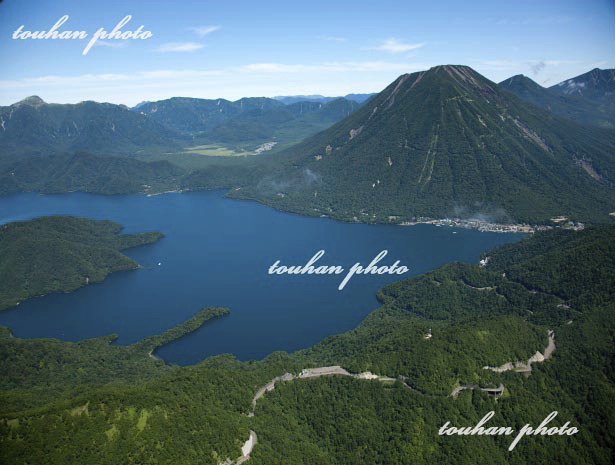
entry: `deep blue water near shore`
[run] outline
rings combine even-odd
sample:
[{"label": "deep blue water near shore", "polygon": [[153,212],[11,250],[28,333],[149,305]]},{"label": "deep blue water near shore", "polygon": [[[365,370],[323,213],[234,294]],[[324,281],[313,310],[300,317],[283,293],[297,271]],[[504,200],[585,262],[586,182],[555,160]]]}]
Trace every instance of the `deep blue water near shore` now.
[{"label": "deep blue water near shore", "polygon": [[[355,327],[369,312],[378,307],[375,292],[385,284],[427,271],[450,261],[476,262],[480,253],[496,245],[520,239],[522,235],[495,233],[421,225],[410,227],[383,225],[348,224],[324,218],[313,218],[279,212],[254,202],[225,199],[220,191],[154,195],[103,196],[79,193],[43,195],[29,193],[0,197],[0,223],[53,214],[67,214],[90,218],[113,220],[124,225],[126,233],[159,230],[166,235],[160,242],[124,251],[144,266],[137,270],[112,274],[102,283],[90,285],[68,294],[55,294],[27,300],[15,308],[0,313],[0,324],[9,326],[17,337],[51,337],[73,341],[113,333],[119,333],[118,344],[129,344],[145,336],[159,333],[188,318],[202,306],[225,306],[231,308],[231,314],[206,324],[198,330],[161,348],[157,353],[169,363],[190,364],[214,354],[232,353],[242,360],[261,358],[276,350],[292,351],[310,346],[323,338]],[[378,252],[386,248],[390,254],[380,263],[389,265],[398,260],[411,269],[404,276],[374,275],[353,277],[343,291],[336,290],[343,276],[309,276],[267,275],[267,269],[277,259],[288,265],[304,264],[320,248],[327,252],[318,264],[342,265],[346,270],[357,261],[366,266]]]}]

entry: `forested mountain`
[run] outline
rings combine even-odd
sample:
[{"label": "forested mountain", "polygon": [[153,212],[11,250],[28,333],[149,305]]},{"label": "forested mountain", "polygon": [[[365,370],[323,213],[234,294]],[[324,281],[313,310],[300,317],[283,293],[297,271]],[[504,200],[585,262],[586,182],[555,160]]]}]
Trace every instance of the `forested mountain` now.
[{"label": "forested mountain", "polygon": [[[195,328],[210,317],[224,315],[224,309],[204,309],[191,320],[157,338],[148,338],[131,346],[110,345],[113,335],[76,343],[41,339],[27,340],[11,337],[9,330],[0,331],[0,399],[0,459],[3,463],[94,464],[136,463],[215,464],[236,459],[250,429],[259,436],[250,459],[250,464],[358,465],[492,463],[511,465],[555,462],[592,465],[612,463],[615,392],[614,351],[615,227],[595,227],[580,231],[552,230],[491,250],[488,266],[449,264],[428,273],[387,286],[379,294],[382,305],[352,331],[327,338],[313,348],[291,354],[275,353],[261,361],[239,362],[228,356],[212,357],[195,366],[170,367],[147,355],[155,346]],[[512,436],[440,436],[437,431],[442,425],[473,426],[490,410],[496,411],[489,425],[508,426],[518,431],[526,424],[536,427],[551,411],[558,411],[555,427],[568,422],[580,430],[573,436],[527,436],[509,453]],[[395,379],[390,381],[337,376],[282,381],[253,404],[255,393],[277,376],[325,365],[340,365],[353,373],[367,371]],[[545,361],[533,363],[525,375],[512,370],[497,373],[484,368],[528,359],[538,351],[545,354],[551,333],[556,348]],[[479,389],[500,386],[504,393],[493,395]],[[449,395],[459,387],[467,387],[454,398]]]},{"label": "forested mountain", "polygon": [[18,192],[30,192],[55,193],[77,191],[104,194],[155,193],[178,189],[186,172],[177,166],[166,161],[146,162],[124,157],[93,155],[84,151],[72,154],[50,154],[30,153],[17,156],[0,156],[0,195]]},{"label": "forested mountain", "polygon": [[153,147],[171,149],[179,147],[175,141],[178,135],[150,118],[131,111],[126,106],[87,101],[76,104],[48,104],[35,95],[9,106],[0,107],[0,150],[5,153],[20,153],[36,150],[52,153],[85,150],[98,153],[111,154],[132,152]]},{"label": "forested mountain", "polygon": [[38,217],[30,221],[9,223],[0,226],[0,310],[13,306],[29,297],[56,292],[67,292],[94,282],[102,281],[109,273],[137,268],[138,264],[132,259],[119,252],[121,250],[157,241],[162,237],[162,233],[150,233],[123,235],[118,235],[122,225],[108,221],[97,221],[65,216]]},{"label": "forested mountain", "polygon": [[306,101],[325,103],[341,98],[354,101],[360,104],[364,102],[374,95],[377,95],[374,93],[363,94],[358,93],[348,94],[342,97],[327,97],[320,95],[306,95],[284,96],[277,96],[273,98],[278,100],[285,104],[289,104]]},{"label": "forested mountain", "polygon": [[551,90],[568,95],[575,95],[596,101],[600,101],[605,98],[615,98],[615,69],[602,69],[596,68],[588,72],[573,78],[563,81],[556,85],[550,87]]},{"label": "forested mountain", "polygon": [[[611,91],[599,92],[591,92],[596,98],[589,98],[583,93],[573,91],[575,84],[566,85],[567,82],[574,83],[576,78],[567,81],[557,86],[549,88],[544,88],[529,78],[523,75],[517,75],[500,82],[498,85],[534,105],[538,106],[558,115],[568,118],[582,124],[590,125],[607,128],[615,128],[615,92]],[[585,84],[582,80],[584,86],[578,85],[579,90],[585,88]],[[605,70],[605,72],[614,70]],[[587,89],[589,91],[589,82]]]},{"label": "forested mountain", "polygon": [[608,213],[615,211],[615,155],[615,131],[582,126],[529,104],[467,67],[446,65],[434,67],[427,71],[403,75],[348,117],[326,130],[284,151],[269,157],[274,167],[256,182],[245,185],[231,195],[257,199],[281,209],[356,221],[412,220],[418,217],[475,216],[501,221],[548,222],[552,216],[562,215],[581,220],[608,221]]},{"label": "forested mountain", "polygon": [[[359,105],[354,101],[341,98],[332,100],[325,103],[313,101],[300,101],[286,105],[278,100],[263,97],[257,98],[243,98],[233,102],[223,99],[210,100],[206,99],[177,97],[155,102],[145,102],[132,109],[147,116],[171,129],[191,137],[196,141],[207,142],[238,143],[288,137],[289,131],[294,142],[301,139],[300,135],[310,135],[329,126],[352,113]],[[298,133],[300,137],[294,137],[294,133]]]},{"label": "forested mountain", "polygon": [[[89,102],[72,105],[47,104],[35,96],[1,109],[0,155],[0,193],[34,190],[48,192],[75,190],[104,193],[155,192],[178,189],[233,188],[232,196],[257,199],[274,207],[312,215],[324,215],[349,221],[396,222],[445,217],[478,218],[501,222],[548,223],[552,217],[566,216],[578,221],[609,222],[615,209],[615,130],[589,126],[604,120],[598,101],[608,102],[611,97],[609,71],[596,70],[568,81],[576,82],[557,90],[542,88],[528,78],[516,76],[498,86],[466,66],[438,66],[426,71],[404,75],[362,105],[343,98],[324,103],[306,101],[287,104],[268,98],[247,98],[236,101],[179,98],[143,103],[130,110],[122,106]],[[250,152],[264,142],[278,142],[278,153],[262,154],[254,160],[228,160],[207,155],[212,148],[199,152],[200,143],[236,147],[235,155]],[[176,160],[184,156],[184,169],[167,162],[145,163],[139,160]],[[585,89],[583,95],[561,93],[571,87]],[[137,156],[137,161],[108,155]],[[95,156],[78,152],[79,147]]]},{"label": "forested mountain", "polygon": [[302,102],[286,105],[276,100],[267,98],[245,98],[232,102],[223,99],[211,100],[178,97],[156,102],[143,102],[131,110],[124,106],[90,101],[73,104],[48,104],[35,95],[12,105],[0,108],[0,148],[4,154],[22,154],[36,151],[51,154],[85,151],[101,155],[132,155],[145,152],[167,153],[180,152],[186,147],[214,142],[225,144],[257,144],[269,141],[293,143],[328,127],[356,110],[359,104],[352,100],[336,99],[326,103]]},{"label": "forested mountain", "polygon": [[159,101],[142,103],[132,109],[134,112],[149,116],[153,120],[172,129],[193,135],[209,131],[237,115],[254,110],[267,110],[273,107],[284,107],[280,102],[266,98],[246,98],[233,102],[223,99],[205,99],[182,97],[175,97]]}]

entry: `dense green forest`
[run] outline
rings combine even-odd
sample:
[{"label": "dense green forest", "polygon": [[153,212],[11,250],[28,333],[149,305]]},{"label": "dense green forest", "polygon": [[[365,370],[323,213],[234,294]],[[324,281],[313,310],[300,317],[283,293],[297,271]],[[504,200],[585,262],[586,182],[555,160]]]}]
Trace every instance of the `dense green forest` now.
[{"label": "dense green forest", "polygon": [[[606,128],[615,128],[615,96],[610,89],[604,88],[602,93],[589,96],[570,94],[562,91],[566,86],[554,86],[550,88],[544,88],[525,75],[515,75],[499,83],[498,86],[509,91],[528,102],[558,115],[572,120],[582,124]],[[611,80],[612,70],[601,70],[597,69],[592,71],[604,75],[604,81]],[[591,88],[591,84],[585,81],[582,75],[576,78],[584,87]]]},{"label": "dense green forest", "polygon": [[318,132],[349,115],[359,107],[359,103],[343,98],[334,99],[326,103],[302,101],[286,105],[278,100],[263,97],[243,98],[233,102],[223,99],[204,99],[176,97],[155,102],[144,102],[131,110],[123,105],[87,101],[76,104],[48,104],[36,95],[8,106],[0,106],[0,118],[3,122],[0,134],[0,151],[12,155],[30,152],[42,152],[46,154],[58,154],[85,151],[98,155],[150,156],[154,153],[162,158],[172,159],[190,147],[218,142],[226,147],[238,147],[247,152],[266,142],[275,142],[281,145],[290,145]]},{"label": "dense green forest", "polygon": [[155,121],[139,113],[133,112],[123,105],[86,101],[75,104],[51,104],[44,102],[39,96],[32,96],[9,106],[0,106],[0,118],[4,121],[3,130],[0,134],[0,148],[3,153],[20,153],[26,150],[43,151],[50,154],[86,150],[98,153],[111,154],[126,153],[144,149],[163,148],[167,150],[177,149],[181,146],[178,134]]},{"label": "dense green forest", "polygon": [[100,221],[64,216],[37,217],[29,221],[8,223],[0,226],[0,310],[13,306],[25,299],[54,292],[68,292],[88,284],[102,281],[109,273],[138,268],[138,263],[120,252],[121,250],[158,241],[163,233],[155,232],[118,235],[123,226],[110,221]]},{"label": "dense green forest", "polygon": [[[613,70],[595,70],[564,82],[574,84],[574,93],[565,85],[544,89],[525,77],[513,77],[499,86],[468,67],[446,65],[402,76],[363,104],[340,98],[326,103],[298,102],[287,105],[269,98],[246,98],[236,101],[177,98],[145,103],[130,110],[118,105],[84,102],[74,105],[46,104],[36,96],[0,109],[0,115],[12,115],[0,137],[0,194],[28,191],[46,192],[137,193],[151,194],[175,190],[228,189],[231,197],[254,199],[281,210],[356,222],[400,222],[428,218],[475,218],[498,223],[523,222],[548,225],[552,217],[563,216],[582,222],[613,223],[615,208],[615,163],[612,155],[615,144],[615,129],[604,121],[611,121]],[[278,142],[271,150],[247,157],[262,142]],[[233,156],[213,156],[218,149]]]},{"label": "dense green forest", "polygon": [[19,192],[32,192],[53,193],[77,191],[102,194],[155,193],[179,189],[182,179],[186,174],[185,170],[167,161],[146,162],[124,157],[97,156],[84,152],[51,155],[39,153],[26,153],[19,156],[0,156],[0,194],[7,194]]},{"label": "dense green forest", "polygon": [[143,114],[172,130],[190,139],[193,145],[212,143],[217,143],[247,146],[269,141],[285,144],[295,143],[328,127],[352,113],[360,106],[357,102],[340,97],[324,103],[319,102],[301,101],[286,104],[274,99],[262,97],[243,98],[233,102],[223,99],[207,99],[175,97],[170,99],[153,102],[145,102],[132,109]]},{"label": "dense green forest", "polygon": [[[259,464],[465,464],[488,463],[511,464],[611,464],[615,445],[615,303],[615,228],[603,226],[579,231],[552,230],[491,250],[487,267],[451,263],[428,273],[386,286],[377,295],[382,304],[353,331],[330,337],[311,348],[290,354],[277,352],[260,361],[240,362],[228,355],[211,357],[194,366],[170,367],[146,355],[154,347],[203,323],[208,316],[224,314],[225,309],[203,310],[183,328],[124,347],[109,345],[110,337],[75,343],[46,340],[23,340],[11,337],[8,328],[0,336],[2,373],[0,419],[0,463],[117,464],[171,464],[218,463],[237,458],[250,429],[259,435],[249,463]],[[555,426],[569,421],[580,430],[575,436],[526,437],[510,452],[506,451],[513,438],[481,436],[438,436],[438,428],[448,421],[457,426],[472,426],[490,410],[497,412],[489,424],[519,429],[528,422],[535,427],[552,411],[559,411]],[[337,376],[281,381],[257,403],[252,417],[252,399],[259,388],[283,373],[298,373],[304,368],[336,364],[352,372],[367,371],[399,379],[393,383]],[[554,330],[556,349],[551,360],[533,364],[530,375],[509,371],[498,373],[482,368],[526,359],[548,346],[547,330]],[[505,385],[504,395],[496,396],[477,390],[462,391],[456,399],[448,396],[455,387],[468,384],[483,387]]]},{"label": "dense green forest", "polygon": [[615,143],[615,131],[581,125],[525,102],[468,67],[447,65],[401,76],[352,114],[328,129],[268,158],[272,168],[255,180],[240,184],[243,189],[229,193],[234,197],[256,199],[277,208],[317,216],[324,215],[343,220],[366,222],[411,221],[421,217],[441,217],[484,218],[496,222],[523,222],[547,224],[552,217],[563,215],[580,221],[605,222],[612,220],[608,213],[615,211],[615,162],[611,153]]}]

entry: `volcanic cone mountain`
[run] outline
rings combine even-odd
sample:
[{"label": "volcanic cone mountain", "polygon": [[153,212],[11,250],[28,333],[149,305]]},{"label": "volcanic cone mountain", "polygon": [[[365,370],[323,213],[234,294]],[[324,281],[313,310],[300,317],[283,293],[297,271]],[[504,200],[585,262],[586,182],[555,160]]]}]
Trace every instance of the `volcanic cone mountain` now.
[{"label": "volcanic cone mountain", "polygon": [[401,221],[427,217],[480,217],[500,222],[509,221],[548,222],[552,216],[562,215],[580,220],[609,221],[609,213],[615,211],[615,132],[605,129],[585,127],[530,104],[506,91],[468,67],[447,65],[416,73],[402,75],[358,110],[330,128],[282,152],[270,156],[270,162],[276,167],[233,191],[232,196],[254,198],[281,209],[354,221]]}]

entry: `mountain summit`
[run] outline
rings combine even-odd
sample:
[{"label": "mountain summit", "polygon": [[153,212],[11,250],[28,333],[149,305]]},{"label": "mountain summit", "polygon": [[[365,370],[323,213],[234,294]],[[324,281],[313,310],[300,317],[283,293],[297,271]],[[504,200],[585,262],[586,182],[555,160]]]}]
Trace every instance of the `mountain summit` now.
[{"label": "mountain summit", "polygon": [[46,102],[41,98],[38,96],[34,95],[25,98],[18,102],[17,102],[11,106],[15,107],[23,105],[30,105],[28,106],[38,107],[46,104]]},{"label": "mountain summit", "polygon": [[603,70],[596,67],[595,69],[571,79],[566,80],[554,86],[550,87],[551,90],[570,95],[577,95],[592,99],[598,99],[609,96],[615,95],[615,69],[607,69]]},{"label": "mountain summit", "polygon": [[612,132],[580,126],[527,103],[501,88],[467,66],[441,65],[425,71],[402,75],[353,114],[326,130],[270,158],[278,165],[275,174],[268,173],[233,194],[237,196],[256,198],[279,208],[348,220],[363,221],[412,220],[418,217],[479,217],[502,221],[544,222],[557,215],[608,220],[608,213],[615,210],[615,191],[612,186],[615,176],[615,162],[612,152],[615,136]]},{"label": "mountain summit", "polygon": [[615,128],[615,93],[608,95],[603,95],[596,99],[589,98],[582,93],[575,91],[581,89],[590,90],[589,86],[572,84],[570,88],[571,92],[561,91],[568,89],[567,82],[575,82],[576,77],[560,85],[546,89],[524,75],[516,75],[499,83],[500,88],[508,90],[524,100],[558,115],[568,118],[582,124],[608,128]]},{"label": "mountain summit", "polygon": [[30,96],[12,105],[0,107],[0,151],[4,154],[28,152],[57,153],[85,150],[94,153],[108,154],[132,152],[145,148],[156,147],[171,148],[175,146],[175,133],[143,115],[129,110],[123,105],[86,101],[75,104],[47,104],[39,96]]}]

